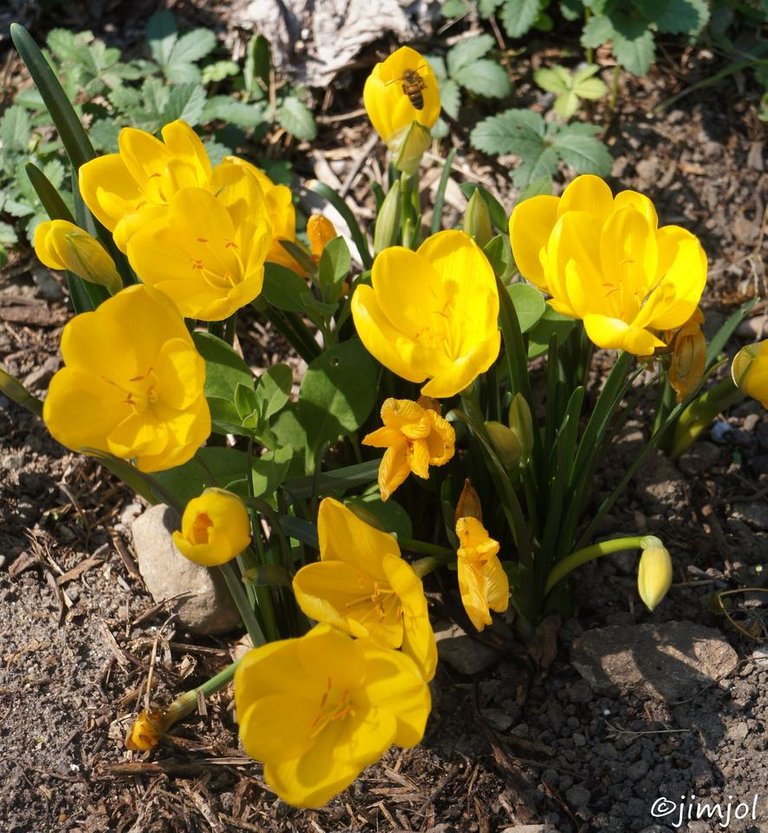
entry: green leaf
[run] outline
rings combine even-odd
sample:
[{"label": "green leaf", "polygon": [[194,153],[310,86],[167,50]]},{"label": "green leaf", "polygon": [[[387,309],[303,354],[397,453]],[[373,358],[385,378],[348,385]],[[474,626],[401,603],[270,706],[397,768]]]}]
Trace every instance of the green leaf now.
[{"label": "green leaf", "polygon": [[500,15],[507,34],[512,38],[517,38],[527,33],[533,26],[539,15],[540,9],[540,0],[505,0]]},{"label": "green leaf", "polygon": [[173,14],[165,9],[152,14],[147,23],[145,31],[145,35],[149,45],[152,58],[164,69],[167,65],[177,39],[177,26]]},{"label": "green leaf", "polygon": [[382,501],[377,491],[363,495],[347,498],[344,502],[357,516],[370,525],[390,534],[394,534],[399,538],[411,539],[413,535],[410,517],[405,509],[393,500]]},{"label": "green leaf", "polygon": [[664,4],[660,14],[654,19],[660,32],[675,34],[696,34],[701,31],[708,22],[710,14],[708,4],[703,0],[668,0]]},{"label": "green leaf", "polygon": [[654,60],[655,56],[654,40],[651,30],[646,30],[638,37],[631,40],[616,32],[613,42],[613,52],[619,64],[632,73],[639,76],[646,74]]},{"label": "green leaf", "polygon": [[273,365],[260,376],[257,384],[256,393],[262,418],[268,420],[282,409],[290,397],[293,381],[293,372],[287,364],[279,363]]},{"label": "green leaf", "polygon": [[301,100],[294,96],[287,96],[277,109],[277,118],[282,127],[297,138],[303,140],[310,141],[316,138],[317,132],[316,124],[311,111]]},{"label": "green leaf", "polygon": [[215,486],[228,489],[243,497],[247,497],[246,479],[248,468],[248,458],[246,453],[231,448],[212,447],[200,449],[190,461],[183,465],[165,471],[153,473],[152,477],[166,490],[171,493],[181,507],[202,493],[205,488]]},{"label": "green leaf", "polygon": [[345,239],[340,236],[328,242],[321,256],[318,266],[318,277],[323,297],[326,301],[335,303],[342,294],[344,281],[348,278],[351,268],[351,255]]},{"label": "green leaf", "polygon": [[442,96],[442,86],[447,77],[447,72],[445,60],[441,56],[430,54],[428,54],[423,56],[432,69],[440,86],[441,98]]},{"label": "green leaf", "polygon": [[590,18],[584,26],[582,32],[581,41],[582,46],[595,49],[612,40],[616,34],[610,19],[602,15],[597,15]]},{"label": "green leaf", "polygon": [[262,97],[269,87],[271,59],[269,42],[264,36],[257,34],[252,37],[247,46],[244,70],[244,83],[246,91],[252,96]]},{"label": "green leaf", "polygon": [[303,294],[307,292],[307,282],[289,268],[273,263],[266,263],[264,279],[261,296],[274,307],[283,311],[304,313],[304,305],[301,299]]},{"label": "green leaf", "polygon": [[526,109],[510,109],[496,116],[490,117],[478,123],[470,134],[471,144],[476,148],[487,153],[496,155],[510,153],[515,153],[523,157],[539,151],[546,127],[543,118],[538,114]]},{"label": "green leaf", "polygon": [[18,242],[18,238],[12,225],[6,222],[0,221],[0,245],[9,247],[14,245]]},{"label": "green leaf", "polygon": [[574,91],[568,91],[558,96],[554,104],[553,109],[563,120],[568,120],[575,114],[579,107],[579,98]]},{"label": "green leaf", "polygon": [[545,90],[559,95],[568,92],[572,87],[572,79],[571,75],[567,69],[559,65],[551,68],[540,68],[534,72],[534,80],[536,84]]},{"label": "green leaf", "polygon": [[173,46],[168,64],[169,70],[175,63],[194,63],[205,57],[216,48],[216,37],[211,29],[197,28],[180,36]]},{"label": "green leaf", "polygon": [[466,14],[469,9],[469,4],[463,0],[444,0],[441,6],[440,11],[441,15],[445,18],[457,17]]},{"label": "green leaf", "polygon": [[177,85],[170,88],[165,106],[162,111],[162,119],[164,123],[180,119],[186,121],[189,125],[193,126],[199,123],[205,104],[205,91],[203,87],[197,84],[190,83]]},{"label": "green leaf", "polygon": [[577,173],[593,173],[604,177],[610,173],[613,160],[606,146],[593,135],[601,129],[594,125],[579,123],[562,128],[555,137],[553,147],[564,162],[574,168]]},{"label": "green leaf", "polygon": [[13,150],[25,152],[29,144],[31,127],[28,112],[22,107],[15,104],[6,109],[0,121],[0,140],[3,150]]},{"label": "green leaf", "polygon": [[370,413],[375,403],[377,388],[377,372],[375,363],[358,339],[350,339],[325,351],[310,363],[301,385],[299,397],[299,417],[307,432],[308,448],[313,455],[326,444],[333,443],[340,437],[358,429]]},{"label": "green leaf", "polygon": [[455,78],[457,73],[488,53],[494,47],[494,38],[489,34],[479,34],[464,39],[455,44],[447,54],[447,71],[449,75]]},{"label": "green leaf", "polygon": [[577,323],[575,319],[564,316],[556,312],[547,305],[543,316],[528,334],[528,359],[531,360],[547,353],[551,336],[555,336],[560,344],[564,343],[573,328]]},{"label": "green leaf", "polygon": [[254,497],[260,497],[273,494],[284,481],[288,475],[293,454],[293,450],[290,446],[280,448],[274,451],[265,452],[261,457],[252,460],[252,478]]},{"label": "green leaf", "polygon": [[472,64],[463,68],[457,73],[456,80],[470,92],[492,98],[502,98],[508,95],[511,89],[508,76],[504,68],[499,64],[490,60],[482,59],[476,61]]},{"label": "green leaf", "polygon": [[201,122],[205,123],[216,120],[220,120],[245,129],[250,129],[266,121],[266,108],[264,104],[259,102],[253,103],[247,103],[236,100],[228,96],[215,96],[207,100],[201,118]]},{"label": "green leaf", "polygon": [[478,0],[477,6],[479,15],[486,19],[491,16],[499,5],[501,5],[502,0]]},{"label": "green leaf", "polygon": [[461,95],[459,85],[451,79],[447,79],[440,84],[440,99],[443,110],[453,119],[458,119],[461,100]]},{"label": "green leaf", "polygon": [[205,86],[219,82],[229,77],[236,76],[240,71],[239,65],[233,61],[229,60],[222,60],[206,66],[202,69],[201,83]]},{"label": "green leaf", "polygon": [[118,122],[112,119],[105,118],[95,121],[92,125],[89,132],[92,142],[97,149],[107,153],[117,152],[119,132],[121,128]]},{"label": "green leaf", "polygon": [[540,290],[529,284],[521,282],[516,282],[507,287],[508,294],[512,300],[518,319],[521,332],[525,333],[532,329],[541,319],[547,308],[544,298]]},{"label": "green leaf", "polygon": [[252,386],[254,378],[250,369],[241,357],[224,341],[206,332],[194,332],[193,337],[196,348],[206,363],[205,393],[207,397],[219,397],[233,402],[237,385],[241,383]]}]

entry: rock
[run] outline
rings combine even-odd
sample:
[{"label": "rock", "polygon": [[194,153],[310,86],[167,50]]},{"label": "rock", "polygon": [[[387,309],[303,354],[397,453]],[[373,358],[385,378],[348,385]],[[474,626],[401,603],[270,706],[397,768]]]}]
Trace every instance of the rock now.
[{"label": "rock", "polygon": [[678,463],[680,470],[685,474],[690,475],[694,475],[707,472],[720,460],[721,449],[712,443],[700,440],[696,442],[685,452],[680,457]]},{"label": "rock", "polygon": [[57,301],[64,298],[64,293],[61,286],[55,277],[52,271],[42,266],[33,266],[31,272],[34,282],[37,287],[37,296],[48,301]]},{"label": "rock", "polygon": [[582,747],[586,745],[586,738],[583,734],[579,733],[573,733],[572,738],[573,743],[575,747]]},{"label": "rock", "polygon": [[650,506],[677,507],[685,494],[685,480],[673,463],[661,452],[657,449],[652,449],[634,477],[634,481],[637,487],[639,496]]},{"label": "rock", "polygon": [[651,624],[608,627],[590,630],[573,644],[572,662],[581,675],[597,690],[608,690],[613,687],[636,690],[646,696],[679,701],[693,695],[703,686],[719,680],[734,672],[738,665],[738,655],[717,630],[688,622],[670,622],[659,625]]},{"label": "rock", "polygon": [[157,603],[172,599],[167,605],[168,610],[176,613],[179,623],[189,630],[199,634],[217,634],[232,630],[240,621],[239,614],[220,575],[185,558],[174,546],[171,536],[172,531],[179,528],[178,518],[170,507],[161,504],[150,508],[132,523],[131,528],[139,569],[149,592]]},{"label": "rock", "polygon": [[60,364],[60,360],[58,356],[51,356],[39,367],[36,368],[27,375],[24,381],[27,388],[41,390],[46,388],[51,379],[59,368]]},{"label": "rock", "polygon": [[737,742],[741,742],[745,740],[750,732],[746,722],[740,722],[728,728],[726,735],[728,739]]},{"label": "rock", "polygon": [[648,761],[642,757],[641,759],[628,766],[626,772],[628,778],[634,782],[642,780],[648,772],[650,767]]},{"label": "rock", "polygon": [[581,784],[577,784],[566,791],[565,796],[567,802],[573,809],[578,809],[586,806],[590,800],[591,794],[589,790]]},{"label": "rock", "polygon": [[671,833],[672,829],[668,827],[656,824],[655,824],[643,829],[640,833]]},{"label": "rock", "polygon": [[504,732],[508,730],[515,722],[514,717],[502,709],[496,708],[487,708],[481,710],[482,716],[491,727],[497,731]]},{"label": "rock", "polygon": [[731,516],[735,520],[744,522],[753,528],[760,530],[764,530],[768,529],[768,506],[761,502],[755,501],[756,502],[734,504]]},{"label": "rock", "polygon": [[500,657],[498,652],[480,642],[469,637],[464,630],[456,624],[435,633],[439,659],[445,662],[460,673],[467,675],[478,674],[486,670],[496,663]]}]

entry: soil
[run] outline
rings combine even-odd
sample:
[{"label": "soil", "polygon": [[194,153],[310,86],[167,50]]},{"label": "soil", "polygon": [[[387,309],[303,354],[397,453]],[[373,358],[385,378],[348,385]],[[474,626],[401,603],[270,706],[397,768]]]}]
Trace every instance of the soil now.
[{"label": "soil", "polygon": [[[127,727],[148,696],[159,704],[205,680],[227,663],[237,634],[219,639],[192,637],[146,593],[131,552],[129,525],[143,507],[95,462],[67,453],[47,436],[42,424],[0,396],[0,611],[0,829],[1,833],[241,831],[425,831],[429,833],[491,833],[520,825],[549,825],[561,833],[725,829],[719,822],[650,814],[661,796],[687,808],[699,800],[755,804],[754,818],[729,820],[729,830],[768,832],[768,667],[765,576],[768,559],[768,416],[757,403],[747,402],[729,412],[676,466],[658,456],[639,474],[603,530],[649,532],[663,538],[675,561],[675,585],[654,615],[638,604],[633,566],[617,556],[585,568],[575,583],[574,614],[560,628],[543,633],[537,658],[520,649],[503,626],[477,640],[494,654],[485,670],[466,676],[442,662],[433,689],[434,707],[422,746],[391,752],[320,812],[292,810],[265,787],[258,767],[239,748],[229,689],[208,699],[205,711],[179,724],[152,754],[130,753],[123,744]],[[611,121],[607,139],[614,155],[614,186],[637,188],[653,198],[664,223],[681,223],[700,236],[710,258],[710,280],[705,302],[709,331],[748,296],[765,293],[763,224],[768,197],[763,125],[757,118],[760,90],[739,73],[691,91],[669,108],[658,107],[673,95],[725,66],[705,49],[668,50],[645,79],[623,77],[614,114],[595,110],[595,120]],[[700,687],[684,700],[592,687],[572,664],[573,641],[594,628],[676,620],[715,627],[739,654],[738,669],[726,679]],[[41,395],[58,364],[58,338],[68,315],[63,289],[44,271],[31,271],[32,258],[18,256],[0,278],[0,363]],[[359,159],[370,130],[363,117],[349,115],[341,129],[326,121],[312,157],[296,151],[296,169],[305,176],[330,169],[341,182],[357,166],[348,194],[365,218],[364,182],[384,170],[381,152]],[[458,136],[457,170],[471,170],[510,207],[513,196],[503,164],[474,159]],[[551,46],[534,43],[515,71],[521,104],[543,104],[530,81],[531,68],[552,55]],[[350,90],[327,102],[327,118],[357,110],[363,74],[344,79]],[[713,590],[759,588],[736,596],[730,618],[713,612]],[[434,587],[431,597],[437,613],[456,606],[452,591]],[[609,483],[621,463],[621,445],[601,476]],[[623,443],[642,427],[629,425]],[[328,155],[341,142],[347,154]]]}]

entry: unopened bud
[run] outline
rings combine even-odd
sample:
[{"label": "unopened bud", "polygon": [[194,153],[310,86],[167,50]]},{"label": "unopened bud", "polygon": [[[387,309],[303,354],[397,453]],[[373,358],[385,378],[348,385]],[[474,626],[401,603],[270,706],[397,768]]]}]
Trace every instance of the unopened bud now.
[{"label": "unopened bud", "polygon": [[481,248],[486,246],[493,236],[493,230],[488,205],[478,189],[476,189],[470,199],[464,216],[463,229]]},{"label": "unopened bud", "polygon": [[516,393],[511,402],[508,414],[508,422],[509,428],[513,433],[520,447],[521,462],[525,463],[529,459],[534,443],[534,431],[532,414],[527,399],[520,393]]},{"label": "unopened bud", "polygon": [[325,248],[329,241],[338,236],[337,232],[332,222],[326,216],[319,214],[313,214],[308,218],[306,232],[310,247],[312,259],[317,263],[322,255]]},{"label": "unopened bud", "polygon": [[400,239],[401,208],[400,191],[400,183],[398,179],[392,185],[380,208],[376,222],[374,236],[374,253],[378,254],[386,248],[399,244]]},{"label": "unopened bud", "polygon": [[394,167],[399,171],[411,175],[417,172],[423,155],[431,143],[432,139],[430,129],[414,120],[411,124],[388,139],[387,144],[392,154]]},{"label": "unopened bud", "polygon": [[515,432],[497,421],[489,421],[484,424],[487,431],[492,445],[504,468],[510,468],[520,460],[522,453],[522,448]]},{"label": "unopened bud", "polygon": [[672,583],[673,571],[672,563],[670,554],[659,539],[649,536],[641,542],[644,548],[638,567],[638,591],[641,598],[649,610],[653,611],[666,595]]}]

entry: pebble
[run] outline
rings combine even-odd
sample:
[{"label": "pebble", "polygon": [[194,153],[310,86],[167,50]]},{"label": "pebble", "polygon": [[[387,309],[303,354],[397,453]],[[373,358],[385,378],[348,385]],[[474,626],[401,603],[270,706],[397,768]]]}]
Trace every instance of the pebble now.
[{"label": "pebble", "polygon": [[650,767],[648,761],[644,758],[641,759],[627,767],[626,773],[628,778],[635,782],[642,780],[648,772]]},{"label": "pebble", "polygon": [[572,736],[573,743],[575,747],[582,747],[586,745],[586,739],[584,735],[580,733],[574,733]]},{"label": "pebble", "polygon": [[727,738],[736,742],[740,742],[746,739],[749,733],[749,729],[746,722],[740,722],[729,727],[726,733]]},{"label": "pebble", "polygon": [[460,673],[469,676],[478,674],[487,670],[497,662],[500,656],[497,651],[472,638],[461,628],[457,624],[436,632],[437,647],[439,659],[449,665]]},{"label": "pebble", "polygon": [[502,709],[496,708],[487,708],[480,711],[483,717],[490,726],[497,731],[504,732],[508,730],[514,723],[514,718]]},{"label": "pebble", "polygon": [[586,806],[590,800],[591,794],[589,790],[585,787],[583,785],[577,784],[566,791],[565,796],[567,803],[573,808],[578,809]]}]

